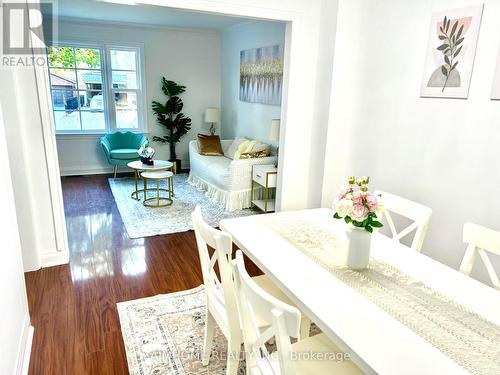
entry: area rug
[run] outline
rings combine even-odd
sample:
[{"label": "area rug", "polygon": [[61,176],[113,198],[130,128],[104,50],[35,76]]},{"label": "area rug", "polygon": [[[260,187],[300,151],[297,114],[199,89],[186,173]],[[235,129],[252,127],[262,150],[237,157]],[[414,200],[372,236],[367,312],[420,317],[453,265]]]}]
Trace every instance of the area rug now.
[{"label": "area rug", "polygon": [[[186,231],[192,229],[191,215],[196,205],[200,205],[204,217],[208,224],[215,227],[219,225],[220,220],[256,214],[260,211],[250,209],[238,210],[231,212],[226,211],[219,205],[211,201],[205,196],[203,191],[198,190],[187,183],[187,174],[179,174],[174,176],[174,194],[172,206],[158,208],[144,207],[142,202],[131,198],[131,193],[135,190],[133,177],[109,179],[110,187],[125,227],[130,238],[138,238]],[[167,184],[163,182],[161,187],[165,188]]]},{"label": "area rug", "polygon": [[[184,291],[118,303],[117,306],[126,353],[129,371],[130,375],[225,375],[227,355],[227,341],[221,330],[216,326],[209,365],[203,366],[201,362],[205,321],[205,294],[204,285]],[[244,359],[240,361],[238,375],[245,375],[245,363]],[[276,344],[271,341],[265,344],[269,352],[276,351]],[[311,337],[322,331],[313,323],[310,332]]]},{"label": "area rug", "polygon": [[[125,346],[129,371],[130,375],[150,375],[154,374],[171,375],[196,375],[201,374],[224,375],[226,366],[227,340],[218,327],[215,332],[211,359],[208,366],[202,366],[201,359],[205,320],[205,297],[204,286],[190,290],[124,302],[117,304],[123,338]],[[244,374],[244,363],[240,362],[239,374]]]}]

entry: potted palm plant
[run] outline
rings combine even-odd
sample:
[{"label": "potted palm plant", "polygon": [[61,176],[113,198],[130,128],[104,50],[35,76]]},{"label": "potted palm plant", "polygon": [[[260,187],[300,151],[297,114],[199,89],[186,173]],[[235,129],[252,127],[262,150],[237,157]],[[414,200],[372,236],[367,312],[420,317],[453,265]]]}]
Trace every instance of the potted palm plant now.
[{"label": "potted palm plant", "polygon": [[155,101],[152,102],[152,109],[157,117],[157,121],[166,128],[167,134],[163,136],[154,136],[153,141],[164,143],[170,144],[170,160],[174,165],[174,171],[180,171],[181,167],[181,160],[177,158],[175,146],[181,139],[191,129],[191,119],[182,113],[183,103],[179,95],[185,92],[186,87],[176,83],[163,77],[162,80],[162,90],[167,97],[165,104]]}]

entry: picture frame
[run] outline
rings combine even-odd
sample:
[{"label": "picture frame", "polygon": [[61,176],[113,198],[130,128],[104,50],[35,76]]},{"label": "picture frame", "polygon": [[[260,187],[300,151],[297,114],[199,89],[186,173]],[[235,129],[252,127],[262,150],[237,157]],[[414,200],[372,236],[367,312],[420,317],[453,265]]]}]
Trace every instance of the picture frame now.
[{"label": "picture frame", "polygon": [[445,98],[467,98],[472,74],[478,38],[484,5],[482,4],[467,7],[439,12],[432,14],[429,30],[426,56],[421,86],[420,97]]}]

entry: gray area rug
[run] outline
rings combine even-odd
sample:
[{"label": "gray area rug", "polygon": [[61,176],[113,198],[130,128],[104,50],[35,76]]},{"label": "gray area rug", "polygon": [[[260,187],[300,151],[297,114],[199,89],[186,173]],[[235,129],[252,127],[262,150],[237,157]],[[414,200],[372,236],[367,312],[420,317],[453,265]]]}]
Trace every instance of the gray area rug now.
[{"label": "gray area rug", "polygon": [[[187,174],[179,174],[174,176],[174,189],[175,195],[171,206],[156,208],[147,207],[143,206],[142,201],[137,201],[131,198],[131,193],[135,190],[133,177],[109,179],[111,190],[129,237],[133,239],[163,234],[182,232],[192,229],[191,215],[196,205],[200,205],[205,220],[212,226],[217,227],[222,219],[258,214],[260,211],[249,209],[239,210],[231,212],[226,211],[216,203],[212,202],[200,191],[187,183]],[[161,187],[166,188],[166,184],[163,181]],[[142,187],[142,181],[139,181],[139,186]],[[147,196],[152,197],[151,191]],[[153,187],[153,181],[149,187]],[[142,194],[138,195],[142,198]]]}]

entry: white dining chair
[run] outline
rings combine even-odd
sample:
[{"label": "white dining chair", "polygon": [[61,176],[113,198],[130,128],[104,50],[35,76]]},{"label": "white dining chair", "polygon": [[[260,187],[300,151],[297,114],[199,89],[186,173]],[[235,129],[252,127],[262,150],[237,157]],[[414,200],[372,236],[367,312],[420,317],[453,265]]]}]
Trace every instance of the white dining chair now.
[{"label": "white dining chair", "polygon": [[[245,269],[242,252],[238,250],[233,264],[235,277],[235,289],[238,297],[244,344],[246,356],[246,373],[254,375],[287,375],[310,374],[337,374],[341,375],[362,374],[358,367],[353,364],[323,333],[307,338],[292,344],[290,338],[298,338],[301,314],[298,309],[277,299],[259,287],[249,275]],[[269,325],[264,331],[255,324],[257,315],[266,320]],[[276,347],[276,352],[269,353],[265,344],[271,339],[275,339]],[[322,355],[324,359],[310,359],[316,353]],[[330,355],[336,359],[326,358]]]},{"label": "white dining chair", "polygon": [[478,253],[479,254],[485,266],[491,281],[495,289],[500,290],[500,283],[499,278],[494,268],[488,255],[489,252],[500,256],[500,232],[472,223],[465,223],[463,230],[463,241],[468,244],[466,251],[460,266],[460,272],[470,276],[471,273]]},{"label": "white dining chair", "polygon": [[[384,203],[385,210],[382,215],[387,223],[390,229],[392,237],[395,241],[400,242],[405,237],[414,232],[413,239],[410,248],[417,251],[421,251],[424,240],[432,213],[432,209],[421,204],[393,194],[378,190],[373,193],[380,196],[381,196]],[[407,218],[413,221],[410,225],[398,232],[391,214],[392,212]]]},{"label": "white dining chair", "polygon": [[[207,224],[203,219],[200,207],[198,205],[191,215],[198,249],[206,295],[206,319],[202,358],[203,365],[208,365],[210,358],[214,331],[217,324],[228,341],[228,350],[226,374],[233,375],[237,373],[239,362],[239,356],[242,340],[240,321],[233,281],[233,268],[231,264],[232,252],[232,236],[228,233],[216,229]],[[264,275],[254,277],[255,282],[272,295],[281,300],[289,301],[285,294]],[[305,337],[309,336],[310,321],[305,315],[302,319],[303,329],[307,331],[307,336],[304,332]],[[215,249],[211,257],[208,247]],[[220,280],[217,275],[215,267],[218,266]]]}]

